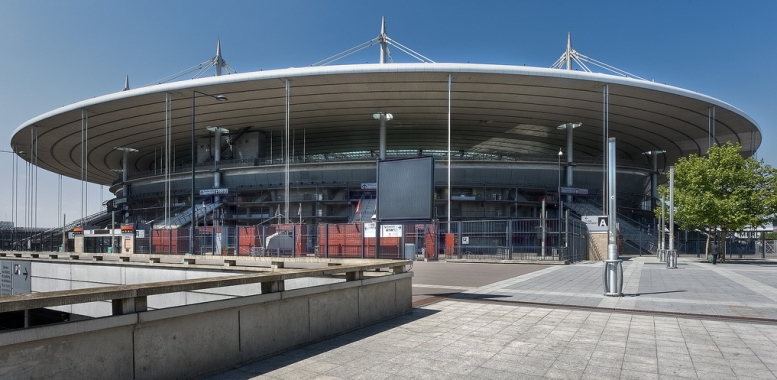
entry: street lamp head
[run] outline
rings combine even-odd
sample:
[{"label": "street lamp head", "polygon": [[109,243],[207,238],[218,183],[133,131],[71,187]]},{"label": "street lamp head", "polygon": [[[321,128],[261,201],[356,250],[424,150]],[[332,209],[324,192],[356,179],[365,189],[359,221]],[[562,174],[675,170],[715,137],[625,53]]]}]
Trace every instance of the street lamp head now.
[{"label": "street lamp head", "polygon": [[373,118],[376,120],[380,120],[382,118],[380,117],[385,117],[386,121],[389,121],[393,119],[393,115],[390,113],[376,112],[378,113],[373,114]]}]

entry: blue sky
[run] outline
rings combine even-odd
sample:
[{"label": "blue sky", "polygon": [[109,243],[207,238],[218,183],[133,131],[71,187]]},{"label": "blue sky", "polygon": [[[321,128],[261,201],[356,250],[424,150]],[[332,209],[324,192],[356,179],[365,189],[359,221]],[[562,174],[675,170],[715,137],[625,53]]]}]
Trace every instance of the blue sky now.
[{"label": "blue sky", "polygon": [[[306,66],[377,36],[382,15],[387,19],[388,33],[392,38],[437,62],[474,62],[548,67],[564,52],[567,32],[571,30],[576,51],[640,76],[709,95],[740,108],[760,124],[764,138],[757,157],[777,167],[775,122],[777,118],[777,29],[773,19],[777,12],[777,1],[738,2],[689,0],[659,1],[231,1],[31,1],[3,0],[0,4],[0,88],[0,136],[5,136],[5,151],[13,130],[30,118],[64,105],[120,90],[129,74],[131,88],[139,87],[209,59],[215,54],[216,39],[221,39],[224,58],[238,72]],[[57,175],[39,170],[38,226],[57,226]],[[0,159],[0,191],[0,220],[11,220],[11,154],[1,154]],[[74,217],[81,214],[79,204],[80,182],[65,178],[65,213]],[[371,47],[342,63],[375,63],[378,58],[378,50]],[[24,225],[24,165],[20,165],[20,196],[18,225]],[[99,211],[100,186],[90,187],[89,213]],[[411,62],[410,58],[393,48],[394,61]],[[112,198],[105,188],[102,200]]]}]

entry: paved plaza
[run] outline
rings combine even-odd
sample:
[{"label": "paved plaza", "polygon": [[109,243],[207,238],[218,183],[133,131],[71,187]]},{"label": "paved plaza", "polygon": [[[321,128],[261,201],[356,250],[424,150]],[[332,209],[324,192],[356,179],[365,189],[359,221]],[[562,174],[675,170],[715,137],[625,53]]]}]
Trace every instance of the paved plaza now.
[{"label": "paved plaza", "polygon": [[215,375],[211,379],[376,379],[399,378],[440,379],[512,379],[535,378],[584,379],[626,379],[774,379],[777,372],[777,261],[738,261],[714,266],[694,257],[680,257],[677,269],[669,269],[653,257],[633,257],[624,262],[624,298],[602,297],[602,262],[586,262],[565,266],[522,266],[506,264],[456,264],[441,262],[415,263],[414,300],[417,307],[409,314]]}]

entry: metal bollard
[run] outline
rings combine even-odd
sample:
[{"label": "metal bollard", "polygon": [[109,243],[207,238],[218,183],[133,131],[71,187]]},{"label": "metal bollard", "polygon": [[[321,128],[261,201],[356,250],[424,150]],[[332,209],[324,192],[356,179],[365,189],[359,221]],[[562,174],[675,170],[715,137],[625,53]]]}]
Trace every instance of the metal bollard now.
[{"label": "metal bollard", "polygon": [[604,260],[604,270],[603,277],[605,296],[615,296],[619,297],[622,296],[623,278],[622,260],[618,259],[619,260]]},{"label": "metal bollard", "polygon": [[677,251],[675,250],[667,250],[666,255],[666,260],[667,268],[672,269],[676,269],[677,267]]}]

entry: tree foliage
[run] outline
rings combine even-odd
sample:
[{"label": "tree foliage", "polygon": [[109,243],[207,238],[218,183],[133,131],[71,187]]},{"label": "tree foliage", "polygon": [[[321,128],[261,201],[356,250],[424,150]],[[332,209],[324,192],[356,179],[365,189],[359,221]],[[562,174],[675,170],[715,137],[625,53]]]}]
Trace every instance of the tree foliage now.
[{"label": "tree foliage", "polygon": [[[722,146],[714,146],[709,149],[707,156],[692,155],[681,158],[675,166],[674,191],[675,221],[682,229],[712,232],[719,230],[725,234],[731,231],[741,231],[747,226],[760,226],[770,221],[777,212],[777,170],[766,164],[751,157],[745,158],[740,154],[741,145],[728,142]],[[665,200],[669,202],[669,189],[667,183],[658,190]],[[656,211],[656,215],[660,215],[660,206]]]}]

